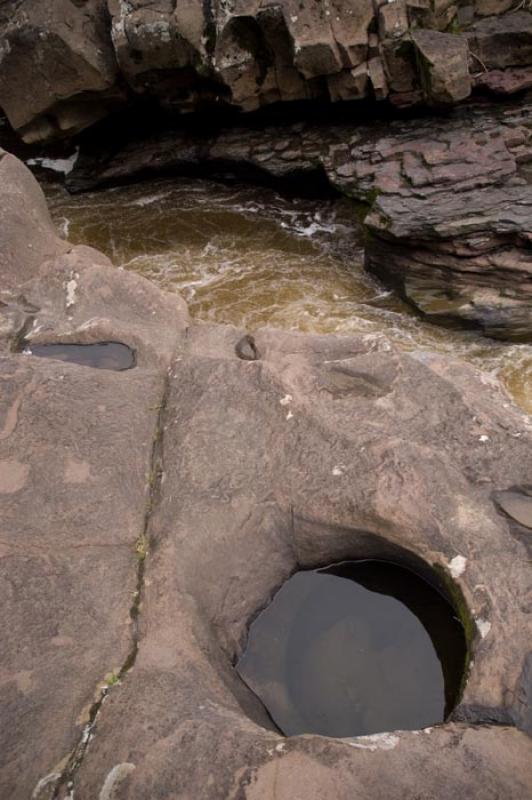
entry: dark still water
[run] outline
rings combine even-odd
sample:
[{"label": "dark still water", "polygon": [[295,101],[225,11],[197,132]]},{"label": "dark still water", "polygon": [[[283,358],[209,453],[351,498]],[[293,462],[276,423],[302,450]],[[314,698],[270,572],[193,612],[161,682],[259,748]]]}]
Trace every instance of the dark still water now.
[{"label": "dark still water", "polygon": [[296,572],[285,584],[251,626],[247,646],[237,665],[237,672],[262,701],[276,724],[285,735],[311,733],[337,737],[347,737],[397,730],[418,729],[442,722],[458,701],[466,657],[466,645],[464,631],[451,606],[433,587],[410,571],[389,563],[376,561],[343,562],[321,570]]},{"label": "dark still water", "polygon": [[93,368],[120,371],[129,369],[135,366],[135,354],[127,345],[117,342],[102,342],[91,344],[53,343],[49,344],[33,344],[27,347],[24,352],[37,357],[49,358]]}]

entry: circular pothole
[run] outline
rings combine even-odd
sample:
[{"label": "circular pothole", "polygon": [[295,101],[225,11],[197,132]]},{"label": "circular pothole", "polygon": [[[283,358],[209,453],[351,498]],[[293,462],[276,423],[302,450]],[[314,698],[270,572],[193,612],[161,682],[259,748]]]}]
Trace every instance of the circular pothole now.
[{"label": "circular pothole", "polygon": [[246,648],[236,666],[239,676],[261,700],[279,729],[287,736],[309,733],[338,737],[348,737],[401,729],[406,730],[418,729],[442,722],[458,702],[467,658],[467,645],[464,630],[452,606],[431,584],[409,570],[388,562],[365,560],[337,564],[321,569],[296,572],[277,593],[271,603],[251,625]]}]

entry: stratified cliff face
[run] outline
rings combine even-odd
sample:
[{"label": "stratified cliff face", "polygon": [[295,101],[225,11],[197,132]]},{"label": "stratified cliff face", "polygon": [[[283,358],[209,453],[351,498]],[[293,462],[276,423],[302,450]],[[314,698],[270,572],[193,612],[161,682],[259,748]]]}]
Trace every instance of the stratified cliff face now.
[{"label": "stratified cliff face", "polygon": [[48,0],[4,0],[0,13],[0,106],[26,142],[40,141],[76,132],[96,122],[110,111],[141,96],[154,98],[162,107],[181,113],[207,107],[232,107],[246,112],[274,103],[317,98],[327,100],[387,99],[396,106],[453,104],[467,98],[477,83],[492,92],[509,94],[532,85],[532,15],[523,9],[529,4],[503,0],[289,0]]}]

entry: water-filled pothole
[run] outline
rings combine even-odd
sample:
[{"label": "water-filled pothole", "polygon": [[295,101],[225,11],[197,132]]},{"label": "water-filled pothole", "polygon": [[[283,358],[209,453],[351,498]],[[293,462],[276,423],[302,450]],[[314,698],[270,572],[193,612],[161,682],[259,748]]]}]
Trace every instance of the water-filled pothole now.
[{"label": "water-filled pothole", "polygon": [[322,569],[296,572],[280,589],[269,606],[259,615],[250,628],[247,646],[236,667],[240,676],[261,700],[279,729],[287,736],[308,733],[339,737],[347,737],[396,730],[414,730],[443,722],[459,700],[468,650],[464,630],[452,607],[438,591],[411,571],[387,562],[366,560],[336,564]]},{"label": "water-filled pothole", "polygon": [[101,342],[89,344],[55,343],[26,345],[24,352],[37,357],[44,357],[94,368],[121,371],[129,369],[135,366],[136,362],[135,352],[125,344],[118,342]]}]

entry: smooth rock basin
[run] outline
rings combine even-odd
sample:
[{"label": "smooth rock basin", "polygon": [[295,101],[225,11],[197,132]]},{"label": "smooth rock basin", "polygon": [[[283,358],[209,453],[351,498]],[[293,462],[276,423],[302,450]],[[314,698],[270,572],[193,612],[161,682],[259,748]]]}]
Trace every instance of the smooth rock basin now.
[{"label": "smooth rock basin", "polygon": [[136,362],[134,351],[125,344],[117,342],[100,342],[102,343],[86,344],[57,343],[28,345],[24,351],[34,356],[53,359],[99,369],[121,371],[133,368]]},{"label": "smooth rock basin", "polygon": [[453,709],[459,698],[467,655],[464,630],[447,600],[429,584],[411,571],[387,562],[368,560],[341,563],[322,569],[296,572],[284,585],[251,626],[247,646],[237,665],[237,672],[262,701],[280,730],[288,736],[309,733],[338,737],[349,737],[396,730],[413,730],[441,723]]}]

